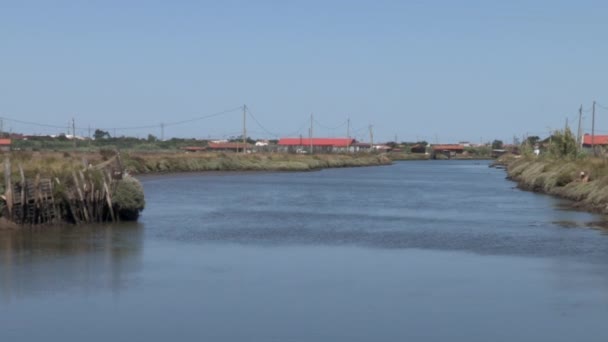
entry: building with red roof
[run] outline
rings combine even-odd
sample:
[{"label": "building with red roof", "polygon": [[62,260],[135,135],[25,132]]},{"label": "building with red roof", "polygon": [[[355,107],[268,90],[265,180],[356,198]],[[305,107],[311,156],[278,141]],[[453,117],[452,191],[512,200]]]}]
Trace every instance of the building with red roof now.
[{"label": "building with red roof", "polygon": [[11,151],[12,144],[12,140],[7,138],[1,138],[0,141],[0,151],[3,152],[7,152]]},{"label": "building with red roof", "polygon": [[583,137],[583,147],[602,146],[607,146],[608,144],[608,135],[595,135],[593,136],[589,134],[585,134]]},{"label": "building with red roof", "polygon": [[456,154],[460,154],[464,153],[464,145],[460,144],[435,144],[431,146],[433,159],[434,157],[435,159],[438,154],[442,154],[448,157],[449,158],[456,155]]}]

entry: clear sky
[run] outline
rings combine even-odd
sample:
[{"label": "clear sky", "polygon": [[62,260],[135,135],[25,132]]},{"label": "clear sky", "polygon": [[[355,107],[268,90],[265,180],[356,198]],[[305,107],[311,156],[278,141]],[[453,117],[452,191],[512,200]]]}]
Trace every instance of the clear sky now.
[{"label": "clear sky", "polygon": [[[345,119],[350,118],[355,137],[367,139],[367,125],[374,126],[375,140],[408,140],[425,139],[431,142],[488,141],[497,138],[507,141],[527,133],[545,136],[550,129],[563,128],[566,118],[575,121],[580,104],[589,109],[593,100],[608,107],[608,1],[404,1],[54,1],[0,0],[0,117],[64,127],[74,117],[80,134],[87,134],[84,128],[119,128],[116,133],[145,137],[149,133],[160,136],[160,124],[192,119],[247,105],[262,127],[248,116],[248,126],[252,137],[271,137],[265,130],[278,135],[308,135],[307,119],[315,113],[315,136],[346,135]],[[165,137],[220,137],[240,134],[242,117],[238,110],[216,117],[165,127]],[[67,129],[30,125],[4,120],[4,129],[29,133],[58,133]],[[608,110],[598,107],[596,122],[598,131],[608,131]],[[585,127],[590,127],[591,113],[585,113]],[[131,126],[152,126],[144,129],[120,130]]]}]

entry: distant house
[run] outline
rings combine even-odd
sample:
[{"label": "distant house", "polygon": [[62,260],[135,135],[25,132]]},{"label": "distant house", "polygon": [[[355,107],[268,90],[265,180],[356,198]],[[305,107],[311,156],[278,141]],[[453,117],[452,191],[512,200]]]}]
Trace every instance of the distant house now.
[{"label": "distant house", "polygon": [[371,143],[357,142],[353,144],[353,148],[355,152],[367,152],[371,151],[372,147]]},{"label": "distant house", "polygon": [[382,144],[380,145],[374,145],[374,150],[381,152],[388,152],[392,150],[392,148],[391,147],[387,145]]},{"label": "distant house", "polygon": [[436,144],[431,146],[433,158],[435,158],[438,154],[442,154],[448,157],[450,157],[455,156],[455,155],[464,153],[464,146],[460,144]]},{"label": "distant house", "polygon": [[12,141],[11,139],[3,138],[1,139],[0,140],[0,152],[10,152],[11,150],[12,145]]},{"label": "distant house", "polygon": [[212,151],[221,152],[242,152],[245,148],[247,151],[251,151],[252,145],[247,143],[246,145],[241,142],[211,142],[208,146],[208,150]]},{"label": "distant house", "polygon": [[281,138],[278,143],[279,148],[284,152],[299,153],[305,153],[310,151],[311,145],[313,149],[313,152],[320,153],[332,153],[355,152],[354,147],[356,140],[349,138]]},{"label": "distant house", "polygon": [[411,153],[426,153],[426,146],[422,144],[414,144],[410,149]]},{"label": "distant house", "polygon": [[608,135],[595,135],[593,136],[589,134],[585,134],[583,137],[583,147],[590,148],[593,146],[608,146]]}]

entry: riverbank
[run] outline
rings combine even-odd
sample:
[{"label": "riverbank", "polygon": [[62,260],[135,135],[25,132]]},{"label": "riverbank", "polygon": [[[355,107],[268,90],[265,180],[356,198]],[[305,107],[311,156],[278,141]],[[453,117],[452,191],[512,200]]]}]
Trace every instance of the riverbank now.
[{"label": "riverbank", "polygon": [[517,157],[509,156],[498,161],[505,166],[508,178],[516,182],[521,189],[547,194],[571,200],[574,207],[585,210],[602,214],[608,214],[608,161],[599,158],[565,159],[534,157]]},{"label": "riverbank", "polygon": [[393,161],[384,154],[330,155],[256,154],[215,153],[127,153],[118,155],[112,151],[101,151],[100,153],[16,152],[5,155],[5,170],[9,170],[0,191],[3,195],[0,205],[0,228],[14,229],[15,225],[24,226],[47,224],[104,222],[122,220],[137,220],[145,205],[143,188],[132,175],[143,175],[188,172],[289,171],[308,171],[333,168],[390,165]]},{"label": "riverbank", "polygon": [[80,224],[137,220],[145,205],[143,188],[138,180],[124,172],[120,158],[116,156],[107,159],[103,156],[74,156],[67,154],[40,154],[17,152],[4,155],[3,168],[4,181],[0,185],[0,229],[15,229],[15,227],[44,226],[69,223]]},{"label": "riverbank", "polygon": [[206,153],[181,153],[177,154],[164,153],[160,154],[132,153],[122,157],[125,170],[132,174],[142,174],[215,171],[310,171],[328,168],[355,167],[388,165],[392,164],[392,160],[383,154],[377,155],[364,154],[348,155],[304,155],[269,153],[264,154]]}]

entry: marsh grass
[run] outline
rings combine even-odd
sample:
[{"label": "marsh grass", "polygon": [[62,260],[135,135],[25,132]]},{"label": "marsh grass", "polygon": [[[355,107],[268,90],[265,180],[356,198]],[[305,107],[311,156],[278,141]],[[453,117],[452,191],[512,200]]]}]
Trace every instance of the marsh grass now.
[{"label": "marsh grass", "polygon": [[[508,162],[507,172],[510,178],[518,182],[520,187],[531,190],[555,195],[576,201],[581,206],[604,213],[608,213],[608,162],[604,159],[588,157],[579,158],[523,157]],[[580,175],[581,171],[590,176],[588,182],[582,182]]]},{"label": "marsh grass", "polygon": [[381,165],[391,164],[391,160],[386,155],[371,155],[367,154],[351,155],[306,155],[284,154],[247,154],[225,153],[179,153],[149,154],[131,153],[123,157],[123,164],[130,173],[138,174],[172,172],[224,171],[307,171],[325,168],[347,167]]}]

